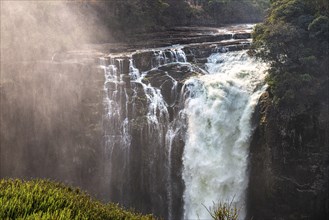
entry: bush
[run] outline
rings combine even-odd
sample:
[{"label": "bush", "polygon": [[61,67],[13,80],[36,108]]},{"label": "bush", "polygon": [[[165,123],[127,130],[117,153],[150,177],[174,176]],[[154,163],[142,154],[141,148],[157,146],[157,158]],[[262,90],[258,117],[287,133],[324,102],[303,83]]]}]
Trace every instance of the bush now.
[{"label": "bush", "polygon": [[267,78],[267,82],[270,86],[270,91],[274,98],[275,106],[279,108],[281,112],[286,111],[287,115],[294,116],[312,111],[319,104],[318,99],[324,96],[321,91],[326,90],[327,70],[329,58],[328,59],[329,32],[328,5],[322,0],[315,1],[311,0],[275,0],[272,5],[267,16],[263,24],[256,25],[253,34],[253,42],[250,53],[270,64],[269,74]]},{"label": "bush", "polygon": [[88,195],[77,188],[67,187],[62,184],[46,180],[40,180],[24,181],[16,179],[0,180],[0,219],[55,219],[59,220],[76,219],[83,219],[104,220],[108,219],[115,220],[127,219],[142,220],[147,220],[154,219],[154,217],[150,215],[143,216],[143,215],[124,210],[115,204],[103,204],[94,200]]},{"label": "bush", "polygon": [[214,203],[212,207],[206,208],[208,207],[205,207],[211,216],[213,220],[237,220],[239,217],[239,212],[238,208],[234,205],[232,204],[233,200],[229,203],[224,202],[226,203],[221,202],[217,204]]}]

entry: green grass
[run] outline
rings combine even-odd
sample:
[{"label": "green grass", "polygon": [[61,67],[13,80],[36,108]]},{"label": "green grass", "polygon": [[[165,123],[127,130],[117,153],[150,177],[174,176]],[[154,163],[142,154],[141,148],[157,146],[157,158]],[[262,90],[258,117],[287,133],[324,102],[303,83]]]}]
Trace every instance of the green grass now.
[{"label": "green grass", "polygon": [[156,219],[151,215],[143,215],[122,209],[118,205],[110,203],[106,204],[93,200],[90,196],[76,188],[69,187],[62,184],[46,180],[40,180],[24,181],[16,179],[2,179],[0,182],[0,219],[46,219],[67,220],[72,219],[81,220],[85,219],[96,220],[121,220],[125,219],[140,220],[151,220]]}]

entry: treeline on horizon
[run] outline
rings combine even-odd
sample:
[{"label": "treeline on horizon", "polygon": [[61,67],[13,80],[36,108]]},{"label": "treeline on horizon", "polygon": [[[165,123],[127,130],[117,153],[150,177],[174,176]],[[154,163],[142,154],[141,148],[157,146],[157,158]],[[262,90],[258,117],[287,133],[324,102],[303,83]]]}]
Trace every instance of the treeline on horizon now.
[{"label": "treeline on horizon", "polygon": [[262,21],[266,13],[270,0],[119,0],[97,1],[89,1],[85,1],[87,6],[92,8],[96,11],[99,18],[115,37],[120,38],[126,34],[131,34],[152,31],[164,30],[176,26],[218,26],[229,23],[253,23]]}]

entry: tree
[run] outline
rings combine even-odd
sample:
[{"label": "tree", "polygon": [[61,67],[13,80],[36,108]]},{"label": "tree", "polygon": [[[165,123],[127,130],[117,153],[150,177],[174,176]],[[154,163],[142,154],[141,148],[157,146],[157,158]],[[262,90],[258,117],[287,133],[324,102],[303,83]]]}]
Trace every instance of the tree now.
[{"label": "tree", "polygon": [[271,65],[267,81],[271,88],[276,104],[286,109],[288,105],[292,114],[299,114],[306,111],[317,104],[320,88],[324,86],[323,82],[326,82],[328,61],[328,44],[329,35],[328,28],[329,24],[328,13],[328,7],[323,0],[322,5],[318,5],[316,1],[306,0],[277,0],[272,2],[272,6],[264,23],[256,26],[253,35],[254,41],[252,47],[251,52]]}]

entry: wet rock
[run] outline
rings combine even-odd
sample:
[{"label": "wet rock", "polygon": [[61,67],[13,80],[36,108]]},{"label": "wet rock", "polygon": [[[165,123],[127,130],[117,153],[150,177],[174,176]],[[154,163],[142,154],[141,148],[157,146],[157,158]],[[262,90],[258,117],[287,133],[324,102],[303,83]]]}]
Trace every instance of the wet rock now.
[{"label": "wet rock", "polygon": [[152,67],[152,61],[154,56],[154,52],[152,51],[148,51],[144,52],[138,52],[132,55],[132,58],[134,62],[134,66],[141,71],[146,71],[151,69]]},{"label": "wet rock", "polygon": [[121,57],[119,58],[115,58],[114,64],[118,69],[120,74],[127,74],[125,75],[129,74],[129,66],[130,66],[129,62],[129,58],[127,57]]},{"label": "wet rock", "polygon": [[329,213],[328,204],[329,165],[328,136],[328,117],[321,119],[321,114],[327,114],[328,106],[328,100],[322,100],[321,104],[313,115],[303,115],[282,119],[281,114],[272,104],[272,97],[267,91],[260,99],[259,104],[256,108],[254,122],[258,124],[254,134],[250,147],[250,179],[248,191],[248,214],[247,219],[252,218],[256,220],[261,219],[289,219],[293,220],[306,219],[327,219]]},{"label": "wet rock", "polygon": [[233,35],[233,39],[247,39],[251,38],[251,33],[238,33]]},{"label": "wet rock", "polygon": [[164,65],[154,70],[148,72],[147,76],[151,78],[148,79],[156,80],[156,77],[151,77],[156,73],[162,73],[167,75],[171,77],[175,80],[180,83],[182,83],[186,80],[192,76],[201,75],[205,74],[205,71],[194,65],[187,63],[173,63],[165,65]]},{"label": "wet rock", "polygon": [[163,65],[156,69],[149,71],[144,79],[144,83],[150,83],[154,87],[159,88],[167,104],[171,105],[175,103],[178,95],[183,84],[186,80],[193,76],[202,75],[206,73],[199,68],[190,64],[186,63],[170,63],[172,64]]}]

